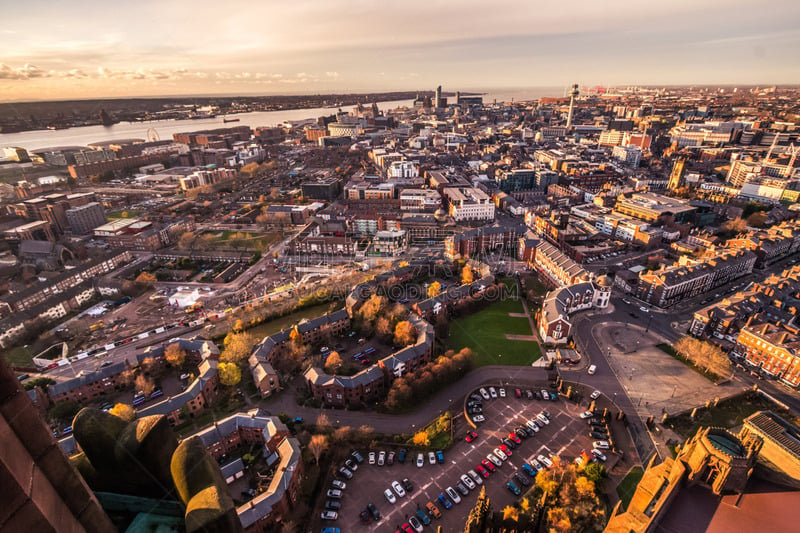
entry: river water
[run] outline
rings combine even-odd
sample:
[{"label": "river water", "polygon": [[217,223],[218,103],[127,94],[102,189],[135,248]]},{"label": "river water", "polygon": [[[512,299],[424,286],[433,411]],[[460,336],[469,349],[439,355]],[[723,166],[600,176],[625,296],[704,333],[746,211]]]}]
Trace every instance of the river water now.
[{"label": "river water", "polygon": [[[276,126],[286,121],[294,121],[334,114],[338,108],[333,108],[313,108],[264,112],[256,112],[231,115],[227,118],[238,118],[239,122],[224,123],[222,115],[212,119],[184,120],[169,120],[138,122],[123,122],[107,127],[101,125],[70,128],[61,130],[39,130],[14,133],[0,134],[0,147],[16,146],[31,150],[62,146],[85,146],[91,143],[103,141],[134,138],[147,139],[148,128],[154,128],[162,140],[171,139],[174,133],[247,125],[252,128]],[[562,88],[542,87],[540,88],[475,91],[484,93],[484,104],[490,104],[494,101],[528,100],[546,96],[560,96]],[[413,100],[397,100],[377,103],[380,110],[386,110],[411,105]],[[341,106],[343,111],[350,111],[354,106]]]}]

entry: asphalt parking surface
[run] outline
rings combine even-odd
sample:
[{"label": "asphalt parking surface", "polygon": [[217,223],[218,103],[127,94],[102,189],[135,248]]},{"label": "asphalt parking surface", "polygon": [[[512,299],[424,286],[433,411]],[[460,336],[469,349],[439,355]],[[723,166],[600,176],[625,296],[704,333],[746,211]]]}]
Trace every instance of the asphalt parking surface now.
[{"label": "asphalt parking surface", "polygon": [[[449,486],[454,487],[460,476],[480,463],[513,428],[546,409],[551,415],[550,423],[533,436],[522,440],[507,461],[484,481],[494,510],[501,509],[518,499],[505,486],[524,461],[541,454],[556,454],[566,461],[572,461],[584,450],[591,450],[592,440],[589,436],[587,423],[578,416],[585,408],[563,400],[549,401],[518,399],[514,397],[514,387],[506,387],[507,397],[483,401],[485,421],[476,430],[480,437],[471,443],[465,442],[464,437],[470,428],[461,415],[454,420],[455,444],[445,452],[445,464],[429,464],[426,450],[424,466],[419,469],[416,465],[417,450],[410,446],[406,463],[380,467],[368,463],[368,450],[362,450],[365,460],[347,483],[338,520],[324,524],[339,527],[343,531],[378,531],[395,532],[419,506],[423,508],[428,501],[433,501]],[[444,510],[436,503],[442,513],[442,519],[433,519],[430,528],[441,525],[444,531],[460,531],[477,497],[479,486],[449,510]],[[391,505],[382,494],[394,480],[400,481],[408,477],[415,489]],[[383,518],[378,523],[362,524],[358,516],[369,502],[375,503]],[[383,449],[388,452],[391,448],[375,448],[376,453]],[[615,460],[611,453],[607,453],[610,462]],[[318,504],[316,512],[321,512]]]}]

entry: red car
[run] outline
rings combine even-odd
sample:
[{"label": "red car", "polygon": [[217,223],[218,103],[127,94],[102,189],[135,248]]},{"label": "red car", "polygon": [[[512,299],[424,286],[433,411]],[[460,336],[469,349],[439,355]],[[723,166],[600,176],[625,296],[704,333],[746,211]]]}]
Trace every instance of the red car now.
[{"label": "red car", "polygon": [[516,388],[518,389],[515,389],[515,394],[516,398],[520,398],[522,397],[522,393],[520,389]]},{"label": "red car", "polygon": [[476,472],[482,476],[484,478],[488,478],[490,474],[490,472],[480,465],[479,465],[475,467]]},{"label": "red car", "polygon": [[514,442],[514,443],[519,444],[521,443],[521,438],[520,440],[519,436],[512,432],[508,434],[508,438]]},{"label": "red car", "polygon": [[402,528],[405,533],[415,533],[413,528],[411,527],[409,523],[406,523],[402,525]]},{"label": "red car", "polygon": [[511,450],[506,445],[502,444],[498,446],[499,449],[508,456],[511,457],[509,456],[513,455]]},{"label": "red car", "polygon": [[491,462],[486,459],[482,460],[480,464],[490,472],[495,472],[496,470],[496,466]]},{"label": "red car", "polygon": [[478,438],[478,434],[475,432],[469,432],[466,436],[466,442],[471,442]]}]

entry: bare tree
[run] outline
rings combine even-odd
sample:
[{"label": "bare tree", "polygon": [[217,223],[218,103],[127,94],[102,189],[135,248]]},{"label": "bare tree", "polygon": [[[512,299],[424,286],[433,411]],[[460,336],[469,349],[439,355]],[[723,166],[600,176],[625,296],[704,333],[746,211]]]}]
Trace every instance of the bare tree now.
[{"label": "bare tree", "polygon": [[312,436],[308,445],[310,451],[314,457],[317,464],[318,464],[321,456],[329,446],[329,440],[327,436],[319,434]]}]

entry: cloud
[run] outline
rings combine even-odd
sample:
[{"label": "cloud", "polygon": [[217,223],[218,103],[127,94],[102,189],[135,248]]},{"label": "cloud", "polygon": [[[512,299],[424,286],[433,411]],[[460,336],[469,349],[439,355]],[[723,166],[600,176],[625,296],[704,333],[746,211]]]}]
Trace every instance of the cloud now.
[{"label": "cloud", "polygon": [[37,78],[51,77],[51,73],[45,71],[33,65],[25,63],[22,67],[16,68],[0,63],[0,79],[15,80],[27,80]]},{"label": "cloud", "polygon": [[330,78],[339,78],[339,73],[334,71],[335,72],[326,72],[326,76]]}]

